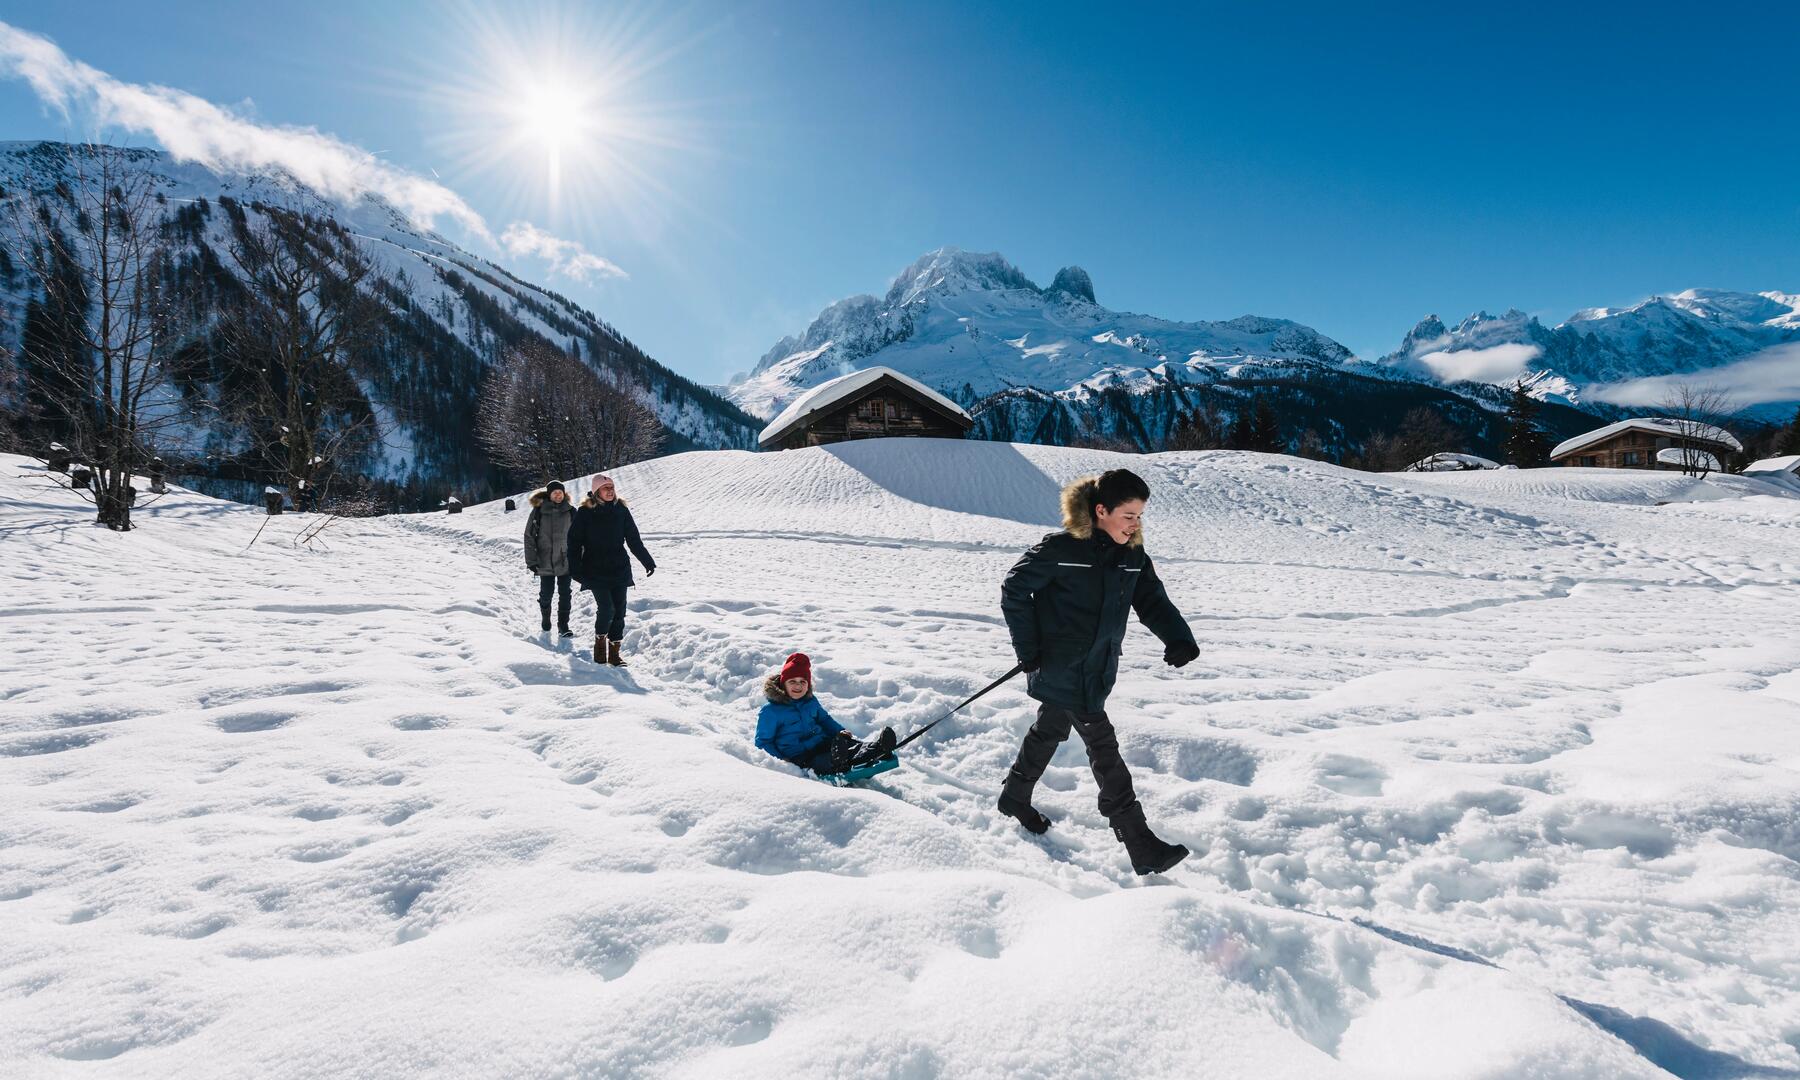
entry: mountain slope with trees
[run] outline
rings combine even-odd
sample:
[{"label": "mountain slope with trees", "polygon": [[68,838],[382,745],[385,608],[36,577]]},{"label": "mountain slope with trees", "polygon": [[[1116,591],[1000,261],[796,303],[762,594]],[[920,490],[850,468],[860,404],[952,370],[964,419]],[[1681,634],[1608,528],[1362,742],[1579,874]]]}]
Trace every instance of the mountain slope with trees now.
[{"label": "mountain slope with trees", "polygon": [[[658,364],[614,327],[559,294],[536,286],[416,225],[375,196],[347,206],[284,174],[232,175],[173,161],[159,151],[41,142],[0,145],[0,344],[11,356],[0,389],[6,429],[28,444],[75,437],[69,399],[93,396],[64,377],[100,356],[99,325],[120,312],[154,322],[156,357],[144,361],[157,437],[133,436],[132,455],[165,457],[173,470],[242,497],[265,483],[298,490],[325,482],[375,491],[391,506],[429,507],[453,492],[478,499],[526,478],[509,472],[473,434],[483,384],[511,351],[549,349],[568,354],[654,415],[659,429],[647,443],[675,450],[752,447],[759,423],[731,402]],[[114,190],[131,194],[130,234],[141,238],[147,274],[115,285],[110,308],[101,293],[92,240],[96,222],[120,221]]]}]

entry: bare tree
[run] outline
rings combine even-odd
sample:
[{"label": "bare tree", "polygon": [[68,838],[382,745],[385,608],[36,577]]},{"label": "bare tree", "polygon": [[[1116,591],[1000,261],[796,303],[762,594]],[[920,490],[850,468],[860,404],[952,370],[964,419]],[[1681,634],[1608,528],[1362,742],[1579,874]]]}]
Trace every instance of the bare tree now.
[{"label": "bare tree", "polygon": [[1411,408],[1404,417],[1393,448],[1399,459],[1395,468],[1407,468],[1434,454],[1442,452],[1462,452],[1466,449],[1464,436],[1436,410],[1425,406]]},{"label": "bare tree", "polygon": [[376,416],[353,374],[355,357],[378,340],[384,313],[375,288],[380,279],[370,261],[349,236],[338,236],[286,211],[269,209],[261,220],[239,226],[228,249],[245,290],[222,322],[222,336],[237,360],[224,402],[227,415],[242,426],[264,468],[288,487],[297,506],[313,506],[321,499],[320,480],[331,466],[372,446],[380,436]]},{"label": "bare tree", "polygon": [[530,342],[511,348],[485,380],[477,410],[477,437],[500,465],[539,484],[649,458],[660,449],[665,434],[657,416],[625,389],[610,384],[574,356],[541,342]]},{"label": "bare tree", "polygon": [[130,530],[134,471],[179,439],[190,410],[170,379],[172,362],[195,325],[178,295],[163,206],[150,173],[134,168],[130,150],[87,145],[71,149],[69,176],[43,188],[28,179],[8,200],[6,242],[13,244],[37,293],[28,304],[22,360],[47,423],[93,475],[84,492],[97,506],[97,523],[116,530]]},{"label": "bare tree", "polygon": [[1351,466],[1367,471],[1386,472],[1401,471],[1438,452],[1462,452],[1465,448],[1465,437],[1435,410],[1424,406],[1418,406],[1405,413],[1398,431],[1373,433],[1365,440],[1359,453],[1351,459]]},{"label": "bare tree", "polygon": [[1673,449],[1679,450],[1677,465],[1685,475],[1700,476],[1723,466],[1716,454],[1728,448],[1731,435],[1722,428],[1736,409],[1730,395],[1720,387],[1680,382],[1671,390],[1658,406],[1661,416],[1673,425],[1675,432]]}]

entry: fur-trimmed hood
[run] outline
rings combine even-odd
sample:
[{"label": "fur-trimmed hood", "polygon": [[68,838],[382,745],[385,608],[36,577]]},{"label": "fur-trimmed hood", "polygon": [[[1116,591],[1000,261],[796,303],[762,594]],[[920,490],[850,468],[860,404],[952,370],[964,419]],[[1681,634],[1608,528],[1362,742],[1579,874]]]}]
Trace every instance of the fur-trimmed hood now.
[{"label": "fur-trimmed hood", "polygon": [[814,696],[810,682],[807,694],[802,698],[797,700],[790,697],[781,683],[779,673],[768,675],[765,681],[763,689],[766,697],[771,703],[780,704],[793,704],[810,699]]},{"label": "fur-trimmed hood", "polygon": [[[582,500],[580,504],[581,508],[586,508],[590,509],[600,506],[600,501],[594,495],[591,490]],[[616,496],[613,502],[617,505],[623,507],[629,507],[625,499]]]},{"label": "fur-trimmed hood", "polygon": [[[535,509],[551,505],[547,489],[539,489],[531,494],[528,499],[529,505]],[[566,497],[562,505],[570,511],[574,509],[573,501]]]},{"label": "fur-trimmed hood", "polygon": [[[1081,541],[1089,539],[1094,535],[1094,509],[1099,481],[1098,476],[1087,476],[1073,481],[1063,488],[1061,495],[1062,522],[1064,530]],[[1144,529],[1142,525],[1132,537],[1128,546],[1141,549],[1144,544]]]}]

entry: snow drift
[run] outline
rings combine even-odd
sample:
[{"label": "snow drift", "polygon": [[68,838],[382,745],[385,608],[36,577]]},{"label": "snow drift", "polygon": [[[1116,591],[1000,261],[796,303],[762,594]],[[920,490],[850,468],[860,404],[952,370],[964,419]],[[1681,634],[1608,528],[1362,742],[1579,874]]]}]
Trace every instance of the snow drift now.
[{"label": "snow drift", "polygon": [[[1289,458],[1229,453],[1144,456],[984,443],[881,441],[775,454],[696,452],[614,471],[661,568],[633,594],[624,672],[539,635],[518,543],[524,517],[487,503],[460,514],[339,522],[303,545],[305,523],[180,492],[142,510],[133,535],[92,530],[81,503],[22,458],[0,461],[0,1062],[9,1076],[1023,1076],[1566,1077],[1783,1075],[1800,1067],[1800,795],[1800,500],[1761,480],[1575,469],[1373,476]],[[1052,526],[1057,487],[1078,474],[1126,463],[1150,480],[1149,547],[1205,651],[1179,673],[1134,629],[1111,710],[1152,822],[1196,854],[1166,880],[1138,881],[1098,815],[1079,747],[1064,747],[1039,789],[1055,829],[1033,840],[991,807],[1031,708],[1012,684],[943,725],[868,790],[830,789],[751,748],[757,683],[792,648],[808,650],[833,713],[859,732],[926,721],[1011,664],[997,610],[998,580],[1023,546]]]}]

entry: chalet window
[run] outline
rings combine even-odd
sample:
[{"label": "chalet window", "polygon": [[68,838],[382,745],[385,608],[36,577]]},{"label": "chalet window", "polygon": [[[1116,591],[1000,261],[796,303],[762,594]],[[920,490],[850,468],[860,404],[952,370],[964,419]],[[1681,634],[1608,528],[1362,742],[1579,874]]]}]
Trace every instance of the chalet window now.
[{"label": "chalet window", "polygon": [[1580,457],[1580,465],[1584,467],[1598,467],[1598,457],[1590,455]]},{"label": "chalet window", "polygon": [[1623,464],[1629,466],[1643,464],[1643,455],[1641,451],[1632,450],[1623,452]]},{"label": "chalet window", "polygon": [[890,420],[899,419],[899,408],[897,404],[893,402],[887,402],[887,418]]}]

